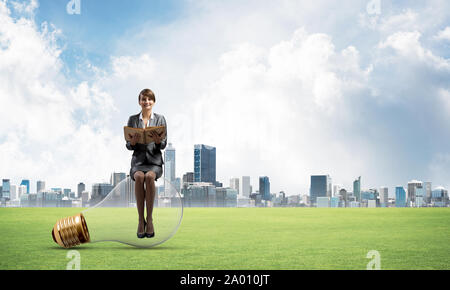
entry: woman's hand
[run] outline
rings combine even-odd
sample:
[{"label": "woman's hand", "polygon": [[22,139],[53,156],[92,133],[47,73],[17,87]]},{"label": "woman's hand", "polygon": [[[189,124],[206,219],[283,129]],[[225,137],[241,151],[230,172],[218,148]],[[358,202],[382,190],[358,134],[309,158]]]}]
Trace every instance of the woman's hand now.
[{"label": "woman's hand", "polygon": [[149,133],[151,134],[149,135],[151,135],[153,139],[156,144],[160,144],[161,142],[161,137],[157,132],[153,131]]},{"label": "woman's hand", "polygon": [[141,136],[139,133],[135,133],[134,135],[128,134],[130,138],[131,138],[130,143],[132,146],[136,145],[136,143],[140,140]]}]

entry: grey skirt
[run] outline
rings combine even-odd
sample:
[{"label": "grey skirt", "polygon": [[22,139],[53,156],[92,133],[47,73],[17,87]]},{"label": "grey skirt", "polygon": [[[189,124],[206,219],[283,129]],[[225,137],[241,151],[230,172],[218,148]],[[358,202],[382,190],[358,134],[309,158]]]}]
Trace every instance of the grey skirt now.
[{"label": "grey skirt", "polygon": [[142,171],[144,174],[148,172],[148,171],[152,171],[155,172],[156,176],[155,181],[162,176],[163,171],[161,166],[155,165],[139,165],[132,167],[130,170],[130,177],[131,177],[133,181],[135,181],[134,176],[134,174],[138,171]]}]

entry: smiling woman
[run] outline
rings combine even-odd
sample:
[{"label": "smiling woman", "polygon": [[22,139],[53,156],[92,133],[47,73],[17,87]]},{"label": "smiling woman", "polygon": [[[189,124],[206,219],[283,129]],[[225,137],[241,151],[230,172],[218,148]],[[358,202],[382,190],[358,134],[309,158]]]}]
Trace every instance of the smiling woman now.
[{"label": "smiling woman", "polygon": [[[155,181],[162,176],[163,170],[162,171],[163,160],[161,151],[166,147],[167,137],[167,129],[163,139],[156,133],[152,135],[154,141],[147,144],[142,144],[138,141],[144,137],[137,133],[131,136],[131,140],[126,143],[127,149],[133,150],[133,154],[131,162],[130,176],[135,182],[135,192],[139,221],[137,233],[137,238],[153,237],[155,234],[152,217],[153,207],[155,196]],[[153,113],[153,107],[156,101],[155,94],[149,89],[143,89],[137,98],[142,109],[140,113],[129,117],[127,127],[140,128],[144,128],[152,126],[163,126],[167,128],[166,123],[165,119],[163,115]],[[144,219],[144,205],[147,209],[147,217],[146,222]]]}]

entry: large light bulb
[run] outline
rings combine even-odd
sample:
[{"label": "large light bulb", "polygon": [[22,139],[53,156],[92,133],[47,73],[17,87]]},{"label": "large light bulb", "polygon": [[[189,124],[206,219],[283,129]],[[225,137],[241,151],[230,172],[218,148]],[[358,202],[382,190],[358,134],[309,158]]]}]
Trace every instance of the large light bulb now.
[{"label": "large light bulb", "polygon": [[77,215],[64,218],[59,220],[55,225],[52,231],[53,240],[62,247],[69,248],[88,242],[115,241],[138,247],[152,247],[164,242],[173,236],[180,225],[183,213],[183,207],[181,197],[179,193],[169,180],[161,177],[158,182],[164,182],[164,191],[159,194],[155,194],[155,198],[152,217],[155,235],[151,238],[137,238],[138,215],[134,190],[134,182],[128,177],[122,181],[102,200],[94,206],[88,208]]}]

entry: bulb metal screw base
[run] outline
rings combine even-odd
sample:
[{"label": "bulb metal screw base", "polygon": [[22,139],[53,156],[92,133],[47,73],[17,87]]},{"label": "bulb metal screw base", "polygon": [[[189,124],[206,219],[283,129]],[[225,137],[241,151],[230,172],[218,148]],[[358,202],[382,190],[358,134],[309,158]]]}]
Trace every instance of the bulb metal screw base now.
[{"label": "bulb metal screw base", "polygon": [[60,219],[55,225],[52,231],[52,235],[53,239],[56,243],[62,247],[66,248],[70,248],[81,244],[90,242],[90,237],[85,218],[82,213],[76,215]]}]

